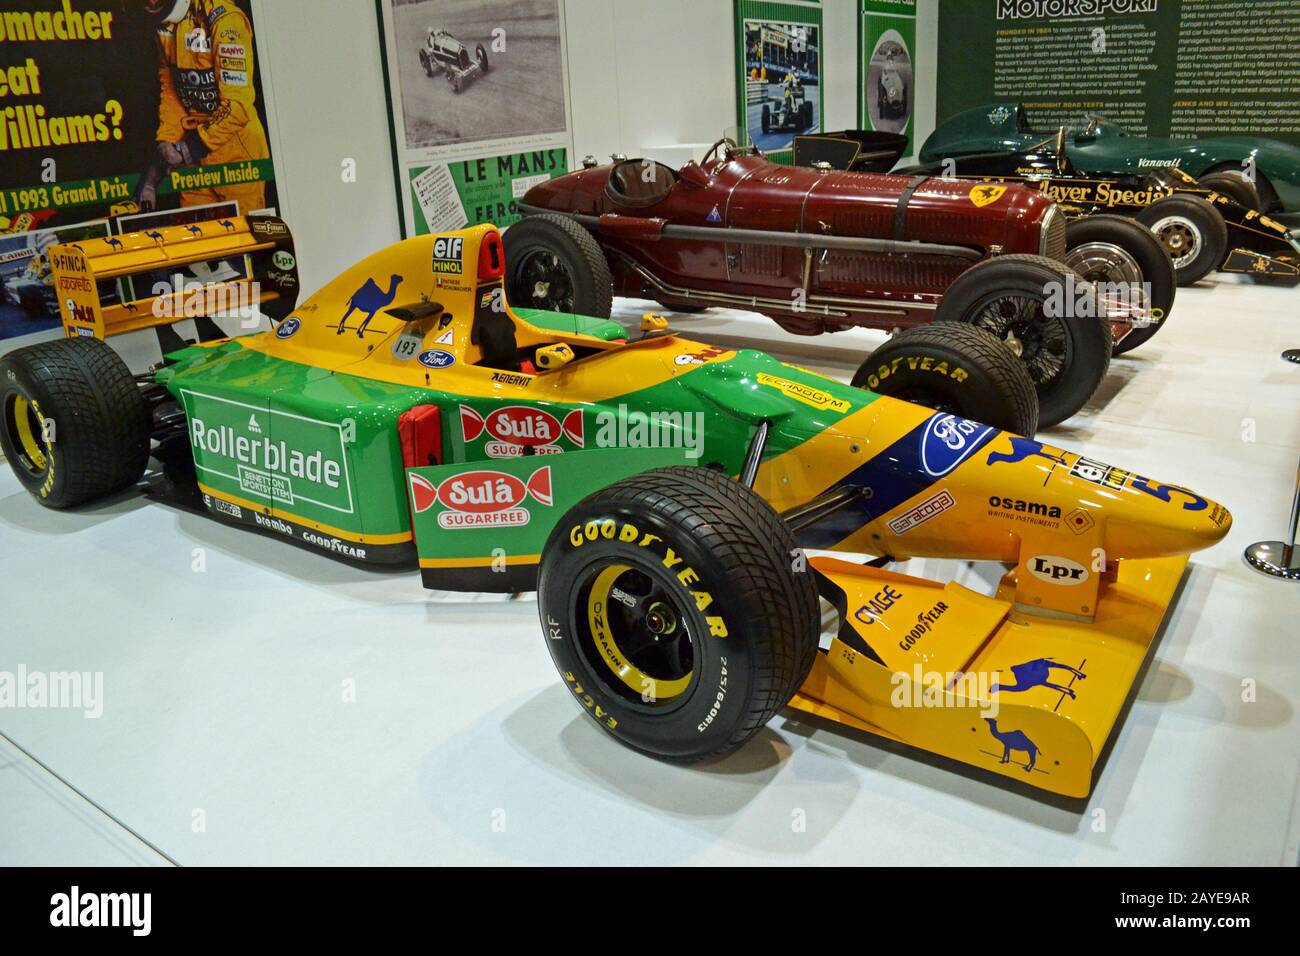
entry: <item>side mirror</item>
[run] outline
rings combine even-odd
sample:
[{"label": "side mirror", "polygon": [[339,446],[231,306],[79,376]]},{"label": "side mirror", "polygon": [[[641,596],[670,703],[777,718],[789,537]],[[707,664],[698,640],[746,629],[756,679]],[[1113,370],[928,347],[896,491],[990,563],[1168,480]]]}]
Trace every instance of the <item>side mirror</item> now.
[{"label": "side mirror", "polygon": [[710,180],[708,176],[698,164],[693,161],[689,161],[679,169],[679,176],[681,180],[694,187],[705,187],[710,184]]},{"label": "side mirror", "polygon": [[536,351],[534,357],[534,364],[539,370],[548,371],[560,368],[572,362],[576,356],[573,349],[565,343],[558,343],[540,347]]}]

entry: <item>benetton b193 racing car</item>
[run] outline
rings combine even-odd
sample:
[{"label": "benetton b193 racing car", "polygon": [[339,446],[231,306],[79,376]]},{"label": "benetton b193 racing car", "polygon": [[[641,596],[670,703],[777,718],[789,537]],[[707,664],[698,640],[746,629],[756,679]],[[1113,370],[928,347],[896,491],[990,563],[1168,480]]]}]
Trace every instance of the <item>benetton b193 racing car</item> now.
[{"label": "benetton b193 racing car", "polygon": [[[136,484],[151,456],[181,448],[210,514],[361,562],[417,560],[428,588],[512,591],[537,588],[544,641],[579,707],[620,742],[678,761],[724,753],[744,743],[785,705],[1061,794],[1084,797],[1193,551],[1220,541],[1232,522],[1226,509],[1200,494],[958,416],[841,384],[753,351],[729,351],[682,339],[652,314],[636,334],[609,320],[507,307],[501,290],[505,259],[499,233],[491,226],[407,239],[366,258],[297,306],[286,289],[274,331],[186,344],[136,378],[103,340],[74,331],[114,329],[125,304],[101,308],[94,279],[215,255],[270,253],[279,220],[235,221],[229,233],[172,229],[58,246],[50,251],[69,338],[16,350],[0,359],[0,442],[21,483],[48,506],[73,506]],[[994,595],[884,569],[884,560],[928,556],[1002,562],[1007,568]],[[882,375],[951,382],[989,369],[943,369],[906,332]],[[994,342],[990,369],[1012,376],[1021,367]],[[820,649],[822,606],[835,608],[839,626]],[[162,324],[157,299],[132,304]],[[806,557],[804,549],[846,551],[844,558]]]}]

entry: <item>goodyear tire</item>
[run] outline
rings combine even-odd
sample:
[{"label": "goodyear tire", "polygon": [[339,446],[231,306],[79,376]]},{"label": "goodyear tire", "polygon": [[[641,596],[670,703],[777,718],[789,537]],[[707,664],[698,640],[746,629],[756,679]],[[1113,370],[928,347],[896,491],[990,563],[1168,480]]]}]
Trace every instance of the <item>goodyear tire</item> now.
[{"label": "goodyear tire", "polygon": [[903,330],[869,355],[852,379],[851,385],[988,424],[1015,434],[1033,437],[1037,429],[1038,403],[1034,384],[1023,364],[992,334],[971,326],[947,323]]},{"label": "goodyear tire", "polygon": [[812,571],[792,566],[797,546],[791,532],[764,499],[728,476],[705,468],[673,467],[637,475],[597,492],[572,508],[553,529],[542,556],[538,585],[540,618],[554,664],[586,713],[611,735],[635,749],[668,759],[689,761],[732,751],[754,735],[790,699],[811,668],[820,632],[819,603]]},{"label": "goodyear tire", "polygon": [[1137,214],[1136,219],[1154,233],[1173,263],[1177,277],[1177,284],[1183,286],[1195,283],[1220,266],[1225,257],[1228,239],[1226,225],[1221,215],[1210,203],[1201,197],[1187,194],[1175,194],[1150,205]]},{"label": "goodyear tire", "polygon": [[102,498],[137,482],[144,472],[150,452],[150,415],[140,390],[122,359],[105,342],[87,337],[51,341],[19,349],[0,357],[0,446],[21,484],[44,504],[53,508],[67,508]]},{"label": "goodyear tire", "polygon": [[[1090,284],[1057,260],[1032,255],[1005,255],[977,264],[962,274],[946,291],[935,314],[934,322],[957,322],[975,326],[991,333],[1020,358],[1034,383],[1039,405],[1038,426],[1046,428],[1064,421],[1081,409],[1096,391],[1108,369],[1113,343],[1111,325],[1101,317],[1105,311]],[[1075,307],[1086,302],[1087,309]]]},{"label": "goodyear tire", "polygon": [[1162,328],[1168,320],[1176,294],[1177,282],[1173,265],[1160,243],[1150,231],[1132,220],[1122,216],[1104,214],[1071,221],[1067,226],[1067,252],[1065,263],[1093,283],[1145,283],[1147,291],[1145,306],[1150,312],[1151,323],[1133,328],[1113,346],[1112,355],[1118,355],[1130,351],[1147,341]]},{"label": "goodyear tire", "polygon": [[506,254],[506,300],[514,306],[608,318],[612,307],[612,278],[603,251],[589,232],[573,220],[557,214],[541,214],[526,217],[506,230],[503,237]]},{"label": "goodyear tire", "polygon": [[1260,192],[1254,183],[1247,179],[1242,172],[1229,168],[1221,168],[1212,171],[1198,180],[1198,186],[1215,191],[1254,211],[1262,211]]}]

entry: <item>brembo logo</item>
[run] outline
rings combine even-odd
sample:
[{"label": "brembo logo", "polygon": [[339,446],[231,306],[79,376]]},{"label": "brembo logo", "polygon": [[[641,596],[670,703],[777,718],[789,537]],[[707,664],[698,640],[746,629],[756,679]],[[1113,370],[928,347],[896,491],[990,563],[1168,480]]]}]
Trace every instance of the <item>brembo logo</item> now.
[{"label": "brembo logo", "polygon": [[567,414],[561,422],[557,417],[542,409],[523,406],[509,406],[496,409],[484,416],[471,407],[461,405],[460,412],[463,433],[467,443],[475,441],[485,433],[494,440],[487,443],[485,451],[489,457],[498,458],[520,457],[526,448],[532,448],[534,454],[555,454],[563,450],[555,443],[562,435],[579,448],[584,445],[583,421],[581,409],[575,409]]},{"label": "brembo logo", "polygon": [[529,523],[532,514],[521,506],[529,497],[548,508],[552,503],[551,469],[548,465],[536,470],[527,480],[499,471],[477,470],[449,477],[436,486],[422,475],[412,473],[410,481],[415,512],[421,514],[440,502],[446,509],[438,515],[439,525],[447,529],[523,526]]}]

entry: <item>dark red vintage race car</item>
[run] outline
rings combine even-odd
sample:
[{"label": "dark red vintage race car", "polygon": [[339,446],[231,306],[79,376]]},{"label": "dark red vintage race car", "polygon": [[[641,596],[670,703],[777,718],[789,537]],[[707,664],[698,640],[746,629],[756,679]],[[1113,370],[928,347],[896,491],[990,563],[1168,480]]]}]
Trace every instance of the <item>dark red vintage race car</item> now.
[{"label": "dark red vintage race car", "polygon": [[[895,331],[934,321],[966,323],[988,331],[1023,360],[1039,394],[1040,424],[1053,425],[1073,415],[1091,396],[1107,371],[1114,341],[1148,320],[1146,311],[1104,294],[1061,261],[1066,254],[1066,221],[1053,201],[1028,188],[775,165],[755,151],[721,139],[703,159],[676,170],[650,160],[618,158],[608,165],[585,162],[583,169],[536,186],[522,199],[524,219],[506,231],[507,296],[514,305],[609,316],[612,295],[655,298],[667,308],[686,311],[720,305],[760,311],[793,333],[814,334],[858,325]],[[853,383],[866,384],[875,365],[869,357]]]}]

